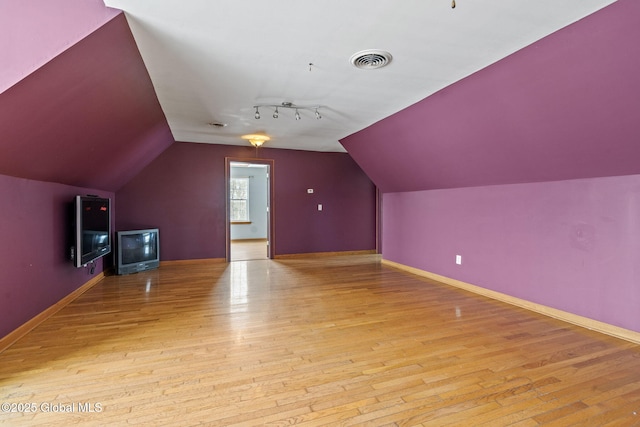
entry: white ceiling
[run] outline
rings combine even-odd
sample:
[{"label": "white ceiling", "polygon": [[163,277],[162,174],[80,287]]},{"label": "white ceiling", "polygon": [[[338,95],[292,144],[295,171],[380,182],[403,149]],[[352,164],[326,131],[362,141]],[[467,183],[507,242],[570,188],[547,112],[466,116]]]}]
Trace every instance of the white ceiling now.
[{"label": "white ceiling", "polygon": [[[326,0],[322,1],[292,0],[263,1],[259,0],[105,0],[105,4],[124,11],[176,141],[240,145],[247,145],[240,135],[261,132],[271,136],[268,147],[321,151],[344,151],[339,140],[402,109],[613,2],[609,0],[457,0],[457,8],[451,9],[451,0]],[[360,70],[351,65],[350,56],[365,49],[384,49],[394,56],[389,66],[377,70]],[[301,111],[302,119],[296,122],[292,111],[281,109],[279,119],[272,119],[272,110],[262,107],[259,121],[254,118],[256,104],[277,104],[292,102],[299,105],[321,105],[322,120],[316,120],[311,111]],[[217,128],[208,123],[226,123],[227,127]]]}]

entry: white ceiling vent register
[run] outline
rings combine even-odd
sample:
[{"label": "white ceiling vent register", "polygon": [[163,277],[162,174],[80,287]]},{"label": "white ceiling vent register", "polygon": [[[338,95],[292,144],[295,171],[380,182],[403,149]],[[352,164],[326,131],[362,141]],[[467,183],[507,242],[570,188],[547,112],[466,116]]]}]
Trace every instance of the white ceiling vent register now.
[{"label": "white ceiling vent register", "polygon": [[358,52],[351,56],[350,61],[356,68],[371,70],[381,68],[389,64],[392,60],[392,56],[389,52],[373,49]]}]

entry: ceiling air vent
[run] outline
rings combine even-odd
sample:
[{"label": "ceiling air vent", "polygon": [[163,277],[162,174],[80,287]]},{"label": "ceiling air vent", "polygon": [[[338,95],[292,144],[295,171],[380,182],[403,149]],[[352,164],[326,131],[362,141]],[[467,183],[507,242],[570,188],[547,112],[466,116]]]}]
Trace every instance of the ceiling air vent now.
[{"label": "ceiling air vent", "polygon": [[392,59],[392,55],[388,52],[380,50],[366,50],[358,52],[351,56],[350,61],[356,68],[371,70],[381,68],[389,64]]}]

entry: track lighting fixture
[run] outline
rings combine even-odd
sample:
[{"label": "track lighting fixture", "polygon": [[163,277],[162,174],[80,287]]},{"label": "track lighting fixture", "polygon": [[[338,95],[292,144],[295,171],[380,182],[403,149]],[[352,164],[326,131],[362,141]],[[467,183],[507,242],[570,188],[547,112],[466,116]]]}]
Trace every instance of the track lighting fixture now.
[{"label": "track lighting fixture", "polygon": [[317,120],[321,119],[322,117],[318,110],[323,107],[319,105],[307,106],[296,105],[290,102],[283,102],[280,104],[262,104],[254,105],[253,108],[255,108],[255,119],[260,119],[260,115],[259,108],[273,108],[274,110],[272,117],[276,120],[279,116],[279,108],[291,109],[295,110],[294,116],[295,120],[301,120],[302,117],[299,110],[306,110],[313,111]]}]

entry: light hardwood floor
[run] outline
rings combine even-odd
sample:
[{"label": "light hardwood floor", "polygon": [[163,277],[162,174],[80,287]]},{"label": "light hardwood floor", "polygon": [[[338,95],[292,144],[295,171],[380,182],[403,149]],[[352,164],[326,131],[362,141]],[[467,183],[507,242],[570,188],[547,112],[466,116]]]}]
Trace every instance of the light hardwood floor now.
[{"label": "light hardwood floor", "polygon": [[163,265],[160,269],[128,276],[108,276],[0,355],[0,401],[23,412],[0,412],[0,422],[9,425],[104,425],[249,426],[256,425],[351,426],[510,426],[640,426],[640,346],[520,309],[381,265],[376,255],[220,263],[179,263]]},{"label": "light hardwood floor", "polygon": [[260,260],[268,259],[267,240],[233,240],[231,243],[231,253],[230,260],[235,261]]}]

